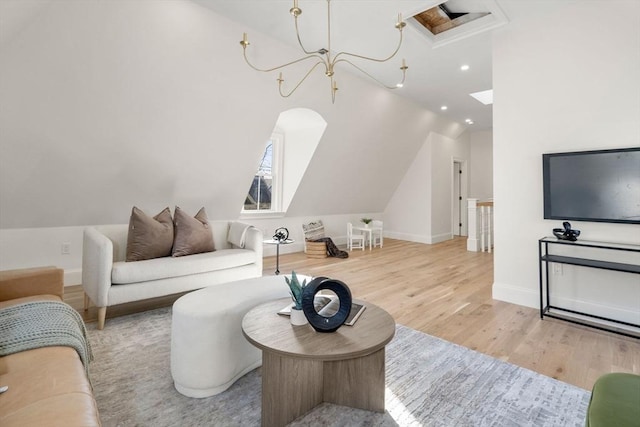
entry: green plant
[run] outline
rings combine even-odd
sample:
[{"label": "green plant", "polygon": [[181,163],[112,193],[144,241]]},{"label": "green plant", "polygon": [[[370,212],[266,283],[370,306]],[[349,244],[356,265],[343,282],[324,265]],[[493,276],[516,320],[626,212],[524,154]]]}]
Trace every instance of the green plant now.
[{"label": "green plant", "polygon": [[306,277],[301,285],[296,275],[295,271],[292,270],[291,279],[285,276],[285,280],[290,289],[290,293],[293,301],[295,304],[294,308],[298,310],[302,310],[302,297],[303,291],[307,284]]},{"label": "green plant", "polygon": [[362,218],[361,220],[364,224],[368,224],[372,222],[372,219],[370,218]]}]

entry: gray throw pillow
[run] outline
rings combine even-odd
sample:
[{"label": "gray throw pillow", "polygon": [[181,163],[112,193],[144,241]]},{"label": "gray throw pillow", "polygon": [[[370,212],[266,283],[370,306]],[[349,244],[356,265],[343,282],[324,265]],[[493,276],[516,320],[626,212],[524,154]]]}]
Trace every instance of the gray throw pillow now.
[{"label": "gray throw pillow", "polygon": [[195,217],[191,217],[178,207],[176,206],[174,213],[175,236],[173,246],[172,256],[176,257],[207,252],[215,251],[212,233],[206,214],[204,207],[199,210]]},{"label": "gray throw pillow", "polygon": [[173,223],[170,210],[168,207],[155,216],[151,218],[141,210],[134,206],[130,218],[127,242],[126,261],[138,261],[169,256],[171,255],[174,235]]}]

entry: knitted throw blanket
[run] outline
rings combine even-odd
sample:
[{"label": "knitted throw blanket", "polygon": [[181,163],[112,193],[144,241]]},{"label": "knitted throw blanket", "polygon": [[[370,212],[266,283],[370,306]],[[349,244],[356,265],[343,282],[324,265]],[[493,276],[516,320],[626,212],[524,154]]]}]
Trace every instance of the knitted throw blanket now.
[{"label": "knitted throw blanket", "polygon": [[332,239],[327,237],[315,239],[309,241],[318,242],[325,242],[327,250],[327,255],[330,257],[344,258],[348,258],[348,252],[340,250],[335,244]]},{"label": "knitted throw blanket", "polygon": [[91,348],[88,340],[84,323],[78,312],[63,302],[51,301],[35,301],[0,309],[0,357],[32,349],[51,346],[66,346],[74,348],[79,355],[87,371],[89,362],[93,359]]}]

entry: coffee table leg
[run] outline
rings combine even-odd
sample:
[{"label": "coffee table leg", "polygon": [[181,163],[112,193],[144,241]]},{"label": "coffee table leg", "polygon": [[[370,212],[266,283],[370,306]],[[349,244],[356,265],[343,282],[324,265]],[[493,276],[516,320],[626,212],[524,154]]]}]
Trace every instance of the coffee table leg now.
[{"label": "coffee table leg", "polygon": [[283,357],[263,350],[262,383],[262,426],[268,427],[283,426],[300,416],[308,412],[323,401],[323,362],[318,360],[298,359]]},{"label": "coffee table leg", "polygon": [[385,412],[385,349],[383,348],[376,352],[364,357],[339,361],[324,361],[324,401],[346,406],[379,412]]}]

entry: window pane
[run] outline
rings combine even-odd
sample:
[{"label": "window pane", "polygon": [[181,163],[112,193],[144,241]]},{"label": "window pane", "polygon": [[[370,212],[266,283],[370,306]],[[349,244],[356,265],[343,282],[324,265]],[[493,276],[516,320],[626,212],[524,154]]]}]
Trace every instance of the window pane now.
[{"label": "window pane", "polygon": [[266,147],[257,172],[253,180],[244,204],[244,210],[250,211],[267,210],[271,209],[272,181],[273,143],[269,142]]}]

